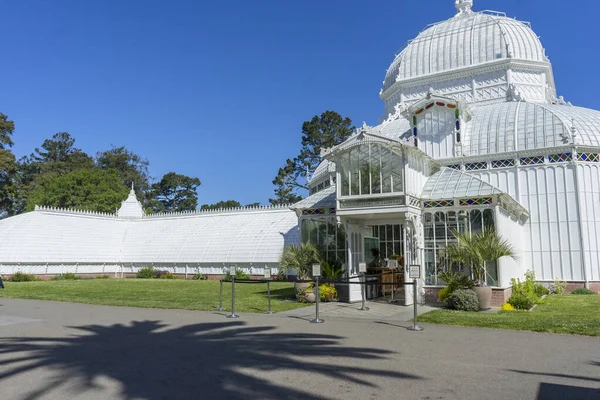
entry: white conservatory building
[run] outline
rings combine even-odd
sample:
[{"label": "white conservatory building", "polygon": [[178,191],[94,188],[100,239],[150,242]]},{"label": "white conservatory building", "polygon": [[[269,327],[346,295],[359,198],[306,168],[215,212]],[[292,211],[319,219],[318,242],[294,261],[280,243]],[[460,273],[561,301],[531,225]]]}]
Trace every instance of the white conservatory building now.
[{"label": "white conservatory building", "polygon": [[[357,280],[359,262],[382,268],[378,260],[400,258],[405,266],[420,264],[423,291],[431,301],[439,289],[440,250],[453,240],[452,229],[474,232],[492,226],[517,250],[518,260],[504,257],[486,270],[486,280],[494,289],[493,304],[502,304],[510,293],[510,279],[533,269],[538,280],[548,282],[559,279],[600,292],[600,112],[571,105],[556,95],[552,66],[541,43],[529,25],[496,12],[473,12],[471,0],[456,0],[457,15],[445,21],[428,26],[395,57],[386,74],[380,96],[385,106],[385,119],[379,126],[363,126],[343,144],[321,151],[324,160],[311,176],[309,196],[291,207],[258,208],[170,215],[145,216],[133,193],[114,216],[42,208],[0,221],[0,275],[19,271],[43,274],[70,272],[125,275],[147,265],[172,269],[175,273],[196,272],[218,275],[232,262],[259,276],[265,266],[276,266],[285,245],[305,241],[316,243],[325,251],[327,258],[342,261],[349,277]],[[360,299],[360,286],[353,285],[348,294],[350,302]]]},{"label": "white conservatory building", "polygon": [[131,189],[128,199],[124,201],[116,214],[110,214],[39,207],[31,212],[0,220],[0,275],[10,275],[16,271],[48,276],[70,272],[82,275],[107,275],[113,277],[133,276],[141,268],[149,266],[189,277],[199,272],[212,277],[221,277],[232,264],[252,275],[263,275],[265,267],[276,269],[283,249],[286,245],[299,243],[296,214],[285,206],[237,208],[232,209],[183,213],[144,215],[140,202],[136,199],[135,192]]},{"label": "white conservatory building", "polygon": [[[510,278],[523,276],[527,270],[534,270],[539,281],[567,280],[574,286],[586,286],[600,292],[600,112],[574,106],[557,96],[551,64],[539,39],[529,25],[496,12],[473,12],[471,0],[456,0],[457,14],[448,20],[428,26],[395,57],[387,72],[380,95],[385,105],[385,120],[378,126],[364,126],[344,143],[322,151],[324,160],[311,177],[309,197],[293,206],[299,215],[302,238],[334,251],[344,250],[343,259],[351,276],[357,274],[359,262],[402,256],[403,265],[420,264],[427,300],[434,300],[437,293],[440,250],[453,239],[452,229],[476,231],[486,226],[494,227],[516,250],[519,260],[504,257],[486,271],[487,283],[495,288],[493,304],[501,304],[509,296]],[[347,234],[347,247],[340,250],[338,237]],[[358,300],[360,288],[351,289],[351,300]]]}]

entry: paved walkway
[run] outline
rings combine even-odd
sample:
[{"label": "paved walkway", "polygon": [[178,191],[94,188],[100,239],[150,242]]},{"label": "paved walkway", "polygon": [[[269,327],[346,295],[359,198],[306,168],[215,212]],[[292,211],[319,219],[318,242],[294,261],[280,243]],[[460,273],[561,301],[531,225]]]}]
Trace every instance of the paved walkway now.
[{"label": "paved walkway", "polygon": [[301,318],[282,315],[242,314],[238,320],[228,320],[221,313],[112,307],[0,298],[0,396],[2,400],[57,399],[212,399],[243,400],[256,399],[334,399],[353,400],[406,399],[538,399],[600,399],[600,339],[596,338],[434,325],[425,325],[423,333],[405,330],[406,323],[392,320],[349,319],[332,317],[323,324],[312,324]]},{"label": "paved walkway", "polygon": [[[412,320],[414,316],[414,310],[413,306],[405,306],[398,303],[376,302],[366,302],[366,306],[369,310],[360,310],[362,303],[356,303],[352,304],[336,302],[330,302],[326,303],[320,303],[320,319],[344,319],[353,320],[358,319],[376,321],[391,321],[406,322]],[[283,316],[296,317],[310,320],[315,318],[315,308],[314,306],[277,313],[278,316]],[[427,306],[417,306],[418,315],[431,311],[434,308]]]}]

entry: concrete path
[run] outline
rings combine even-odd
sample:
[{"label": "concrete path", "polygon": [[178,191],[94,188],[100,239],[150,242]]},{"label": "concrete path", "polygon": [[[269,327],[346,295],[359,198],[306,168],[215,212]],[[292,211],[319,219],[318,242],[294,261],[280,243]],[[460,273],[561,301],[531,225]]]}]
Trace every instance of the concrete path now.
[{"label": "concrete path", "polygon": [[[376,302],[366,302],[366,306],[369,310],[360,310],[362,303],[356,303],[352,304],[337,302],[320,303],[320,318],[328,320],[333,318],[353,320],[358,319],[376,321],[391,321],[406,322],[412,320],[414,315],[414,310],[413,306],[405,306],[398,303]],[[283,316],[296,317],[310,320],[315,318],[315,306],[301,308],[278,313],[277,316]],[[417,306],[418,315],[431,311],[434,308],[427,306]]]},{"label": "concrete path", "polygon": [[423,332],[407,331],[405,322],[333,318],[322,324],[312,324],[295,316],[242,314],[240,319],[229,320],[219,313],[110,307],[26,300],[0,299],[0,399],[234,399],[342,399],[346,400],[405,399],[600,399],[600,339],[596,338],[432,325],[426,325]]}]

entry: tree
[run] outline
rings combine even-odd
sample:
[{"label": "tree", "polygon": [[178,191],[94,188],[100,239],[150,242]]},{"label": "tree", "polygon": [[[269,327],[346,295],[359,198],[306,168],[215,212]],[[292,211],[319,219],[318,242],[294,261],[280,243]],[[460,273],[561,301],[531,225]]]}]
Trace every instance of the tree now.
[{"label": "tree", "polygon": [[287,273],[291,270],[297,272],[297,278],[302,280],[310,276],[312,269],[312,264],[321,262],[318,249],[313,244],[307,243],[302,243],[299,245],[290,245],[285,248],[280,259],[279,264],[283,272]]},{"label": "tree", "polygon": [[39,187],[40,182],[49,180],[83,168],[87,169],[91,169],[95,168],[94,162],[92,158],[80,149],[74,147],[75,139],[66,132],[60,132],[53,135],[51,139],[45,139],[40,148],[36,148],[31,155],[22,157],[17,164],[17,169],[15,191],[13,202],[13,213],[19,213],[25,211],[28,207],[28,196]]},{"label": "tree", "polygon": [[15,190],[14,183],[14,179],[16,172],[16,161],[13,153],[9,149],[14,143],[11,137],[15,128],[14,122],[9,120],[5,114],[0,113],[0,218],[12,213],[12,199]]},{"label": "tree", "polygon": [[109,150],[97,153],[96,158],[96,163],[97,167],[104,170],[113,168],[117,170],[120,181],[125,185],[129,187],[133,182],[137,198],[145,206],[147,202],[146,197],[146,193],[150,188],[149,162],[138,155],[126,149],[124,146],[118,147],[113,147]]},{"label": "tree", "polygon": [[305,121],[302,126],[302,145],[299,155],[293,159],[287,159],[284,166],[280,168],[273,182],[275,186],[275,198],[268,199],[273,204],[284,204],[298,202],[302,197],[299,191],[308,189],[304,183],[307,178],[307,171],[314,171],[321,162],[320,151],[324,148],[332,147],[341,143],[351,136],[355,129],[350,118],[344,118],[339,114],[333,111],[326,111],[319,116],[315,116],[309,121]]},{"label": "tree", "polygon": [[201,210],[210,210],[223,209],[241,207],[241,203],[238,202],[234,200],[229,200],[225,201],[221,201],[213,204],[204,204],[201,206]]},{"label": "tree", "polygon": [[127,197],[129,189],[119,181],[118,171],[114,169],[106,170],[83,168],[59,176],[49,175],[41,177],[36,188],[30,194],[27,200],[26,211],[34,210],[35,205],[77,209],[101,212],[114,212]]},{"label": "tree", "polygon": [[82,168],[93,168],[94,164],[93,159],[83,151],[74,147],[75,139],[66,132],[60,132],[53,135],[51,139],[46,139],[40,148],[36,148],[34,153],[30,157],[30,162],[37,165],[41,174],[52,173],[56,173],[60,174],[70,172]]},{"label": "tree", "polygon": [[198,178],[190,177],[170,172],[163,176],[159,182],[153,184],[151,188],[152,196],[150,206],[153,212],[167,212],[190,211],[196,211],[198,199],[196,189],[201,183]]},{"label": "tree", "polygon": [[482,231],[476,232],[462,232],[455,230],[451,231],[456,238],[456,242],[445,247],[445,251],[449,261],[462,264],[470,268],[472,274],[476,282],[480,285],[485,285],[487,272],[487,265],[505,256],[516,258],[515,252],[510,243],[501,237],[493,227],[485,227]]}]

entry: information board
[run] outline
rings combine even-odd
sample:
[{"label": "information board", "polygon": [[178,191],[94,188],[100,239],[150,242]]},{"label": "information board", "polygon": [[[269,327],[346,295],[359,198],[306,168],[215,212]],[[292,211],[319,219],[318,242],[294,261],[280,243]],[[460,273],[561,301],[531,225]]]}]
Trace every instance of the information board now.
[{"label": "information board", "polygon": [[266,279],[270,279],[271,277],[271,268],[265,268],[264,271],[264,278]]},{"label": "information board", "polygon": [[320,277],[321,275],[321,268],[320,264],[313,264],[312,267],[312,273],[313,277]]},{"label": "information board", "polygon": [[237,265],[230,265],[229,270],[230,274],[233,276],[235,276],[237,268]]},{"label": "information board", "polygon": [[409,278],[412,279],[419,279],[422,277],[420,276],[421,270],[421,266],[419,265],[410,265],[409,268]]},{"label": "information board", "polygon": [[367,269],[367,264],[363,262],[362,262],[360,263],[359,264],[359,273],[366,273]]}]

